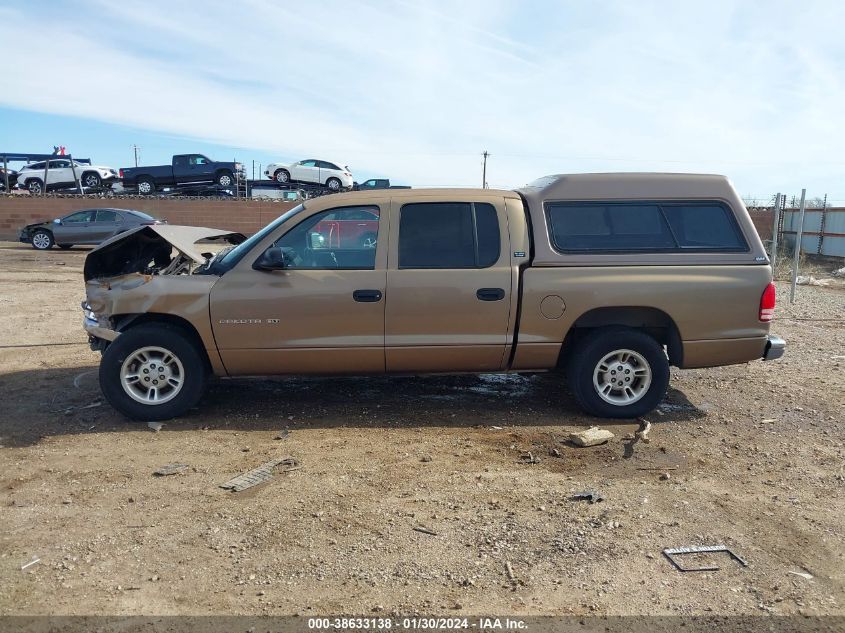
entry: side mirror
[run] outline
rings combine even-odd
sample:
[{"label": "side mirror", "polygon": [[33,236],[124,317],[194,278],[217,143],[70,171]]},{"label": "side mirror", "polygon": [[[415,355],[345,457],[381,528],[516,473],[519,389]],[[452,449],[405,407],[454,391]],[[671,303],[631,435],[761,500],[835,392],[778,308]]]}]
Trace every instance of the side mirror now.
[{"label": "side mirror", "polygon": [[280,247],[270,247],[257,259],[253,265],[253,269],[269,271],[286,269],[287,265],[287,259],[284,250]]},{"label": "side mirror", "polygon": [[61,225],[62,224],[62,220],[61,218],[57,218],[53,220],[53,224]]}]

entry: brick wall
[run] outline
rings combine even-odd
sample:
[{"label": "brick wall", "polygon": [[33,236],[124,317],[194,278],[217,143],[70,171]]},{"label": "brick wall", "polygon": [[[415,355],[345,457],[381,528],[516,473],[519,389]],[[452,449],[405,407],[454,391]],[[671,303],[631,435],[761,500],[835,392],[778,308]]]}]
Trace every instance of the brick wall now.
[{"label": "brick wall", "polygon": [[0,240],[17,240],[19,228],[27,224],[58,218],[80,209],[111,207],[133,209],[145,212],[155,217],[166,220],[171,224],[211,227],[239,232],[250,235],[293,206],[293,203],[266,200],[166,199],[135,197],[110,199],[50,196],[40,197],[25,195],[0,195]]},{"label": "brick wall", "polygon": [[755,228],[763,241],[771,240],[773,235],[773,225],[774,219],[773,212],[773,208],[759,207],[751,207],[748,210]]}]

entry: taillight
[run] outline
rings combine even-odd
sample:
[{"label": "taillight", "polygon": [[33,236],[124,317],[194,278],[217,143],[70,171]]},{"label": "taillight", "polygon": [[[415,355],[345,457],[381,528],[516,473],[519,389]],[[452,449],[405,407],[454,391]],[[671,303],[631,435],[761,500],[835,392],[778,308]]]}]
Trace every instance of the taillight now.
[{"label": "taillight", "polygon": [[774,283],[770,283],[765,289],[760,299],[759,320],[763,322],[771,322],[773,319],[776,300],[776,291]]},{"label": "taillight", "polygon": [[124,173],[122,167],[119,171],[119,177],[122,178],[124,177]]}]

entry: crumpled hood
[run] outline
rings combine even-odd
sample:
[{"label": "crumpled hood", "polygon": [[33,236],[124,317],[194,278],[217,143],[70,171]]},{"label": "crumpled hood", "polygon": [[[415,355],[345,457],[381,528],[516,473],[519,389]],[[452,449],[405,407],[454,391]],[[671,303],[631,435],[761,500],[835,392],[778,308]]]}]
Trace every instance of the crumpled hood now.
[{"label": "crumpled hood", "polygon": [[170,259],[170,254],[173,248],[197,264],[204,264],[207,258],[199,251],[196,242],[203,240],[222,240],[232,244],[238,244],[246,238],[243,234],[224,230],[201,227],[167,225],[163,224],[137,227],[106,240],[87,255],[84,266],[84,280],[144,272],[152,264],[159,266],[166,266]]}]

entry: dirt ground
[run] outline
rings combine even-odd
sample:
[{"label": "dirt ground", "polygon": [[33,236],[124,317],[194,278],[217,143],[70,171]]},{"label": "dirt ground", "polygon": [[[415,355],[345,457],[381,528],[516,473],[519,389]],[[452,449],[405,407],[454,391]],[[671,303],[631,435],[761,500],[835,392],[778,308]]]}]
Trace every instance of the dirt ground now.
[{"label": "dirt ground", "polygon": [[[605,446],[578,449],[563,441],[570,432],[599,422],[578,411],[558,375],[453,376],[420,378],[242,379],[215,382],[197,411],[156,431],[123,418],[102,401],[95,370],[100,356],[88,349],[81,325],[83,249],[38,253],[24,245],[1,243],[0,258],[0,614],[487,614],[845,614],[845,291],[801,286],[792,308],[784,284],[773,330],[788,341],[787,355],[780,361],[674,373],[668,398],[653,415],[650,444],[626,439],[637,427],[629,423],[600,422],[617,435]],[[725,543],[749,563],[746,568],[726,557],[707,558],[719,571],[682,574],[662,556],[662,548]],[[219,484],[272,458],[293,456],[303,467],[240,494],[222,490]],[[174,461],[189,465],[181,474],[156,478],[152,471]],[[605,499],[594,504],[569,498],[581,490],[598,491]]]}]

